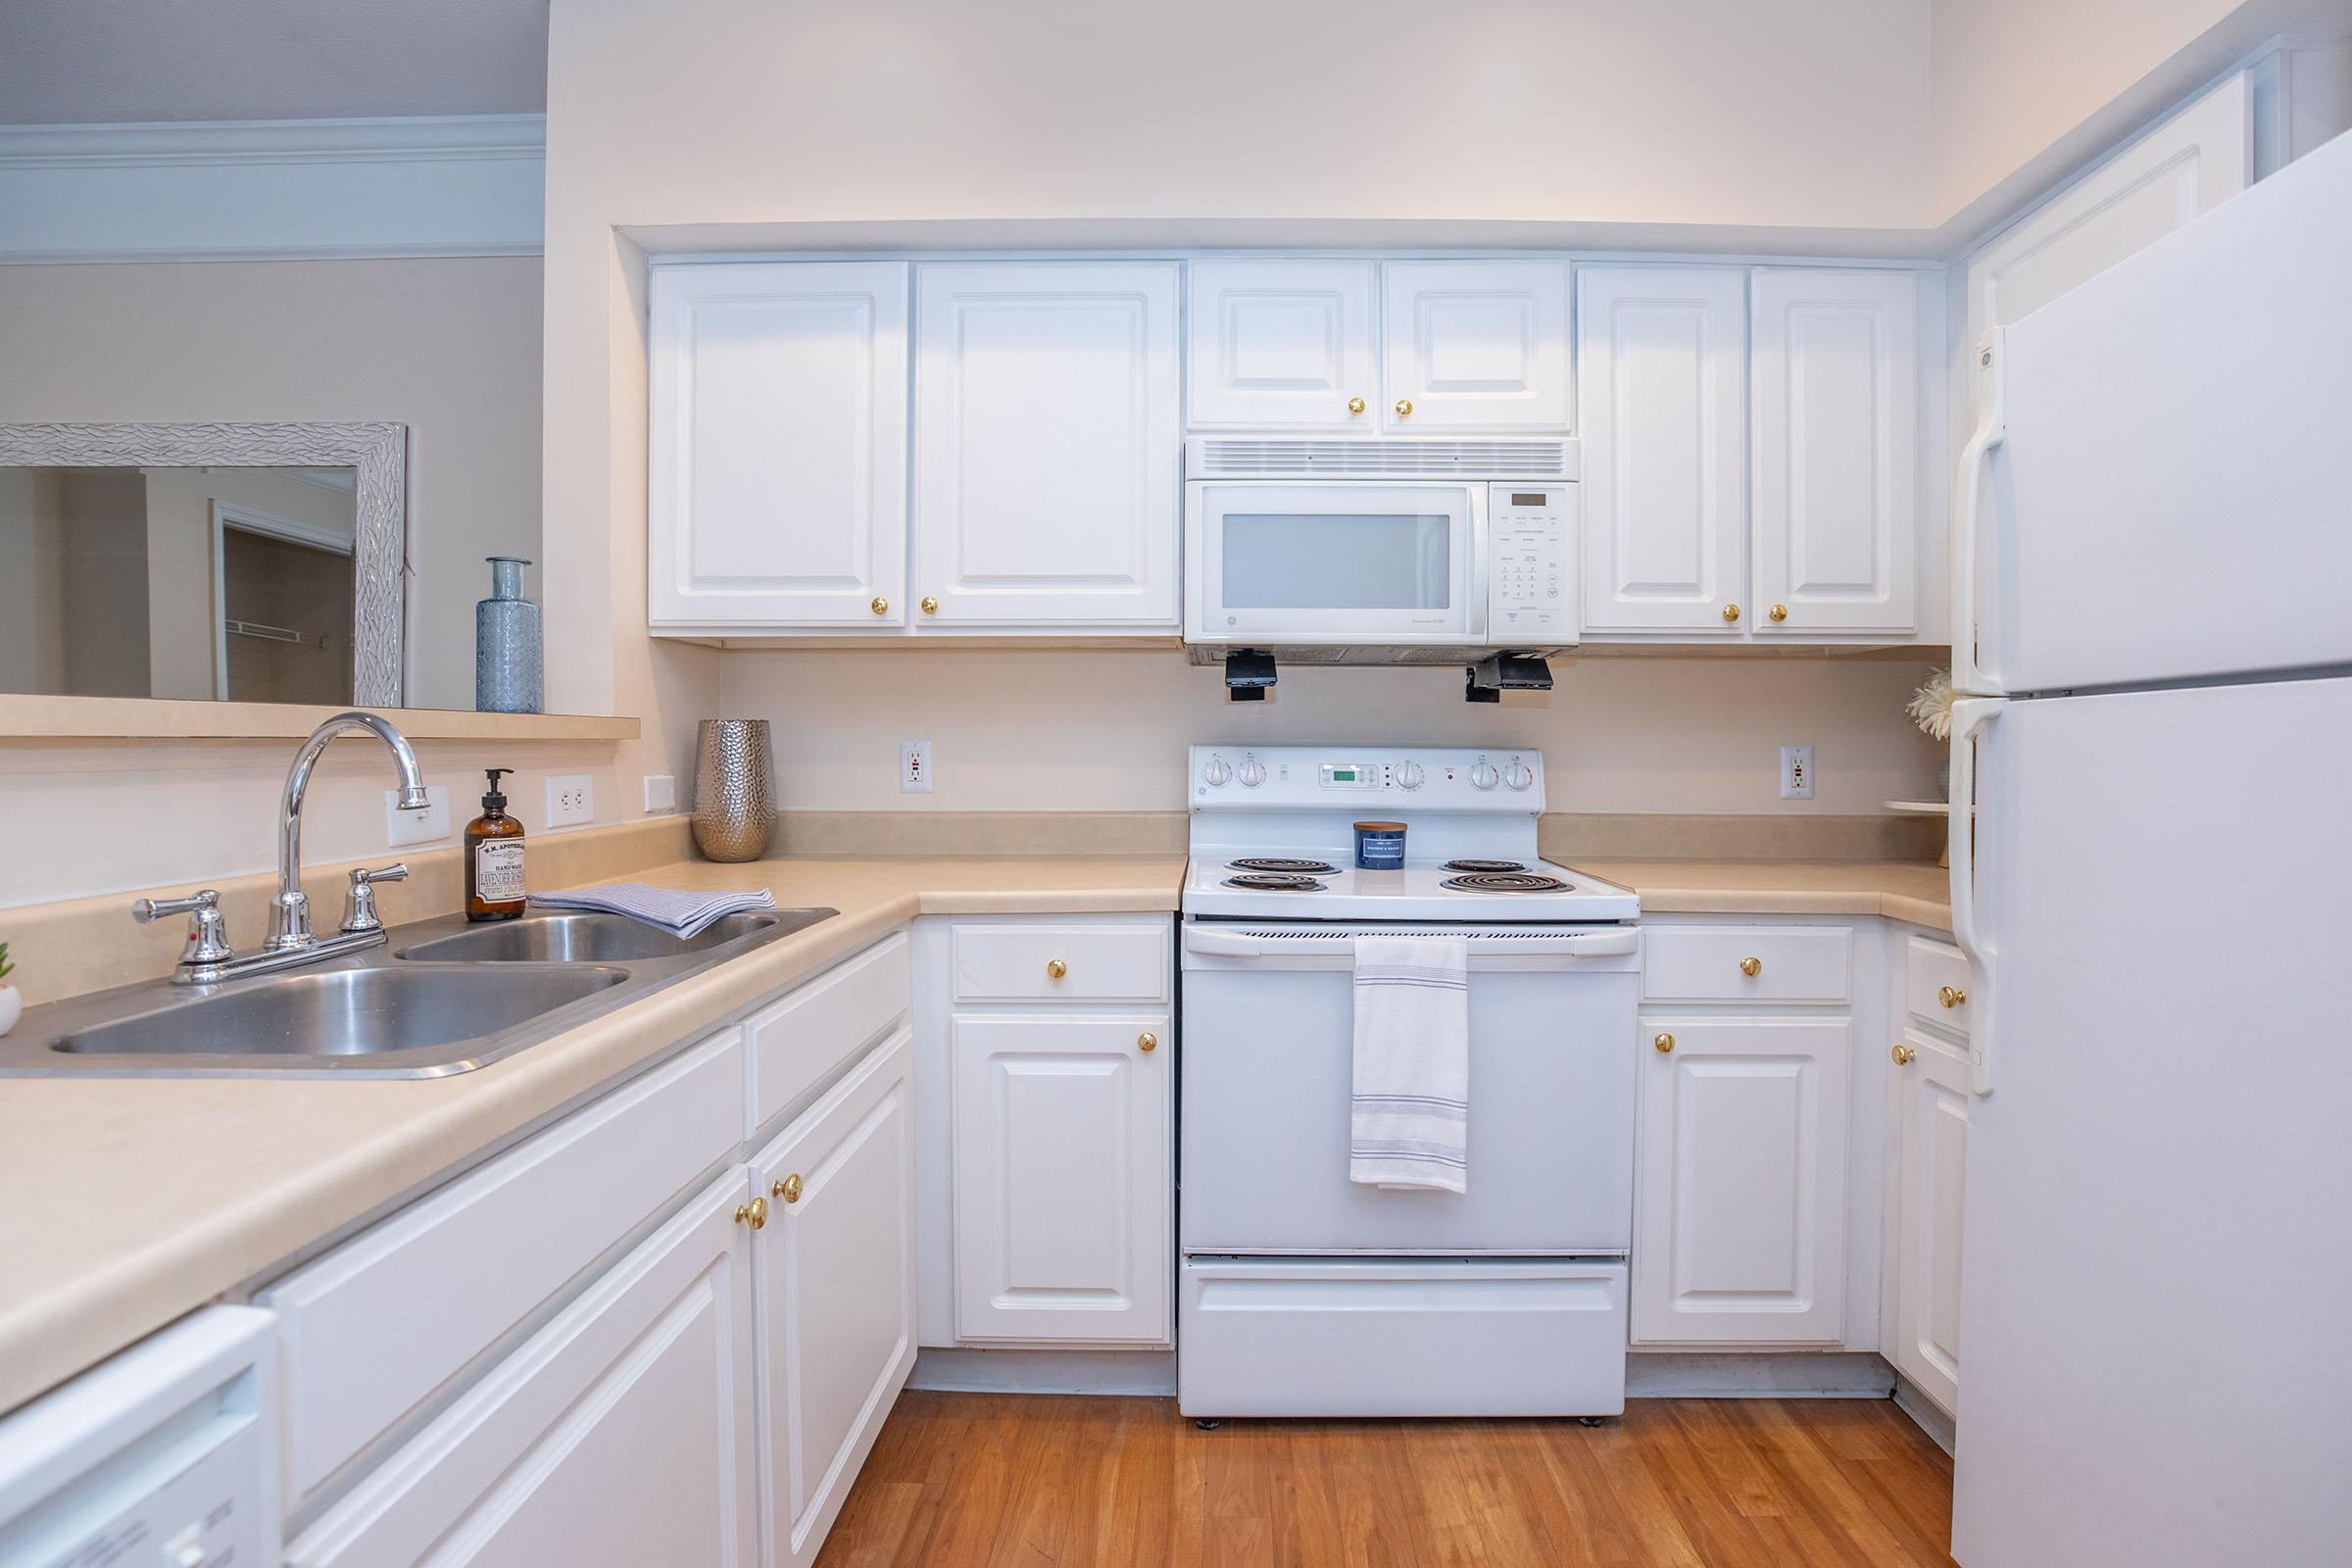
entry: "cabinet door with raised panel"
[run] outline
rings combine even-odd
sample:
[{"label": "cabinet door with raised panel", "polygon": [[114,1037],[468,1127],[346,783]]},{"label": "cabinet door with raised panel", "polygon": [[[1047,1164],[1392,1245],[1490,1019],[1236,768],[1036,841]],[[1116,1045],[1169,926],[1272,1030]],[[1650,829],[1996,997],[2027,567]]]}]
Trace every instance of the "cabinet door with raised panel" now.
[{"label": "cabinet door with raised panel", "polygon": [[1761,636],[1797,640],[1816,633],[1910,633],[1916,626],[1917,278],[1910,272],[1767,269],[1755,272],[1753,301],[1755,631]]},{"label": "cabinet door with raised panel", "polygon": [[1126,1015],[958,1014],[952,1020],[956,1329],[962,1340],[1164,1344],[1170,1335],[1172,1065],[1165,1013]]},{"label": "cabinet door with raised panel", "polygon": [[648,612],[653,629],[899,624],[906,545],[908,270],[895,263],[772,263],[662,267],[651,283]]},{"label": "cabinet door with raised panel", "polygon": [[1948,1414],[1955,1412],[1959,1370],[1959,1322],[1964,1186],[1970,1098],[1966,1055],[1916,1031],[1905,1032],[1894,1070],[1898,1162],[1896,1237],[1895,1341],[1890,1352],[1897,1368]]},{"label": "cabinet door with raised panel", "polygon": [[1024,262],[924,266],[918,271],[913,525],[915,626],[1173,628],[1178,620],[1181,413],[1177,268],[1170,262]]},{"label": "cabinet door with raised panel", "polygon": [[1636,1185],[1633,1333],[1642,1343],[1835,1345],[1842,1335],[1850,1020],[1813,1017],[1687,1017],[1645,1016]]},{"label": "cabinet door with raised panel", "polygon": [[873,1052],[753,1160],[754,1189],[767,1205],[766,1221],[755,1244],[762,1430],[766,1433],[766,1568],[802,1568],[811,1563],[912,1367],[915,1352],[910,1032],[903,1031]]},{"label": "cabinet door with raised panel", "polygon": [[1383,268],[1383,428],[1393,434],[1462,432],[1567,433],[1571,427],[1572,399],[1567,263],[1553,260],[1461,260],[1386,263]]},{"label": "cabinet door with raised panel", "polygon": [[1708,638],[1744,633],[1747,513],[1745,347],[1747,299],[1745,270],[1691,268],[1585,268],[1578,270],[1578,380],[1583,437],[1585,628],[1588,632],[1670,632]]},{"label": "cabinet door with raised panel", "polygon": [[1375,407],[1381,394],[1375,353],[1375,264],[1368,261],[1275,259],[1204,259],[1190,263],[1188,277],[1188,419],[1193,428],[1369,432],[1380,428]]}]

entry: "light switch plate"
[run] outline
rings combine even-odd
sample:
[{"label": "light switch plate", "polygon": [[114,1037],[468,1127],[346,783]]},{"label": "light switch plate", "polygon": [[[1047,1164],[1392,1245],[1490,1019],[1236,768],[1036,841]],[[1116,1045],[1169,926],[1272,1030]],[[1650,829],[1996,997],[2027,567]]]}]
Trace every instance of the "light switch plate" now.
[{"label": "light switch plate", "polygon": [[589,824],[594,820],[593,779],[591,775],[550,775],[546,781],[546,802],[545,826],[549,829]]},{"label": "light switch plate", "polygon": [[643,779],[644,810],[649,813],[674,811],[676,804],[675,775],[645,775]]},{"label": "light switch plate", "polygon": [[446,785],[426,785],[429,806],[422,810],[403,810],[398,807],[398,791],[388,789],[383,792],[387,815],[387,847],[395,848],[442,840],[451,836],[450,787]]}]

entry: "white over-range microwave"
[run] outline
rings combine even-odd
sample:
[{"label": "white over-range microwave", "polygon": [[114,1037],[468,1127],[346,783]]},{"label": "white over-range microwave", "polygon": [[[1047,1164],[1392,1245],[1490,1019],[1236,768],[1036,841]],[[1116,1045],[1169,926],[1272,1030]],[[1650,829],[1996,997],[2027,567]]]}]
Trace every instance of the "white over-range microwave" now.
[{"label": "white over-range microwave", "polygon": [[1545,654],[1575,645],[1579,631],[1577,445],[1563,440],[1359,441],[1274,440],[1201,437],[1186,449],[1186,641],[1200,662],[1238,649],[1266,650],[1298,662],[1457,662],[1493,652]]}]

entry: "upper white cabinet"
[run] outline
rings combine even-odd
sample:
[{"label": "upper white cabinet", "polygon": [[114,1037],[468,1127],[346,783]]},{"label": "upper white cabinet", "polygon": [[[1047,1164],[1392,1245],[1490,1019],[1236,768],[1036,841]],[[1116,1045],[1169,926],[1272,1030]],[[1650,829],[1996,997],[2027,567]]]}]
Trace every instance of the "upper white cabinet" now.
[{"label": "upper white cabinet", "polygon": [[1917,283],[1911,272],[1768,269],[1755,271],[1753,287],[1753,444],[1756,633],[1775,638],[1849,632],[1908,633],[1916,623]]},{"label": "upper white cabinet", "polygon": [[1383,429],[1389,433],[1565,433],[1571,426],[1568,264],[1555,260],[1389,262],[1382,268]]},{"label": "upper white cabinet", "polygon": [[1206,259],[1192,263],[1189,274],[1189,422],[1197,428],[1241,428],[1304,432],[1376,431],[1382,392],[1376,356],[1376,264],[1368,261]]},{"label": "upper white cabinet", "polygon": [[1738,636],[1743,621],[1723,614],[1745,597],[1747,533],[1746,377],[1747,274],[1743,269],[1663,268],[1583,268],[1578,274],[1578,381],[1583,434],[1584,624],[1587,633],[1678,631],[1704,636]]},{"label": "upper white cabinet", "polygon": [[648,618],[655,629],[845,626],[897,621],[906,547],[907,265],[898,262],[663,267],[652,276]]},{"label": "upper white cabinet", "polygon": [[1179,618],[1180,418],[1177,267],[1172,263],[1024,262],[924,266],[918,272],[913,523],[916,625],[1174,628]]}]

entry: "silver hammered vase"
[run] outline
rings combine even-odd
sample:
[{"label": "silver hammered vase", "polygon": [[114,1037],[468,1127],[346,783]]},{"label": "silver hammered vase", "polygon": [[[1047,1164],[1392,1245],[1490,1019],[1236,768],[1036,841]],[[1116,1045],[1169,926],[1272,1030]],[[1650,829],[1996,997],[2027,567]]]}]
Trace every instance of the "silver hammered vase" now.
[{"label": "silver hammered vase", "polygon": [[521,558],[486,558],[492,571],[492,597],[476,602],[476,710],[484,712],[538,713],[542,708],[542,625],[540,606],[523,597],[523,568],[531,563]]},{"label": "silver hammered vase", "polygon": [[695,841],[705,856],[713,861],[738,862],[761,858],[770,842],[775,816],[769,724],[765,719],[706,719],[699,723],[692,824]]}]

